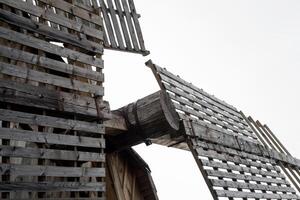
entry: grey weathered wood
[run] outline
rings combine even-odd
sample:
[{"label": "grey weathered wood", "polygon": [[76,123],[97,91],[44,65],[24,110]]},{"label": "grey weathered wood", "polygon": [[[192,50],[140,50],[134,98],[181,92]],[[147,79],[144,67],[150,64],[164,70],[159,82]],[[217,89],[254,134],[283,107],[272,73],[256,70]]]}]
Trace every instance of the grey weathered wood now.
[{"label": "grey weathered wood", "polygon": [[103,82],[104,80],[104,76],[102,73],[85,68],[79,67],[78,66],[65,63],[49,58],[30,53],[13,48],[8,47],[0,45],[0,55],[11,59],[25,62],[31,64],[40,66],[49,69],[69,74],[70,75],[80,76],[81,77],[86,78],[97,81]]},{"label": "grey weathered wood", "polygon": [[105,191],[105,183],[94,183],[90,182],[86,183],[74,182],[40,182],[36,183],[28,182],[2,182],[0,186],[0,190],[1,192],[22,191],[52,191],[50,192],[59,191]]},{"label": "grey weathered wood", "polygon": [[[193,131],[189,133],[190,128],[187,128],[187,134],[194,134],[201,139],[214,143],[218,144],[235,149],[236,149],[249,153],[255,154],[260,156],[264,156],[280,161],[284,161],[282,162],[288,163],[298,168],[300,167],[300,160],[297,159],[292,157],[278,152],[272,149],[269,149],[265,147],[260,144],[249,141],[246,141],[245,139],[226,134],[209,129],[204,126],[200,125],[196,122],[192,122],[191,124]],[[188,127],[187,123],[185,126]]]},{"label": "grey weathered wood", "polygon": [[140,25],[138,19],[139,15],[136,12],[135,6],[133,0],[128,0],[129,5],[132,15],[133,21],[134,23],[137,36],[137,40],[138,39],[141,50],[146,50],[145,48],[144,41]]},{"label": "grey weathered wood", "polygon": [[0,109],[0,120],[13,122],[30,124],[33,125],[46,126],[70,130],[74,130],[88,132],[103,134],[105,133],[104,126],[101,124],[87,122],[83,121],[66,119],[62,118],[53,117],[42,115],[31,114],[23,112],[14,111],[10,110]]},{"label": "grey weathered wood", "polygon": [[53,6],[62,10],[66,12],[76,16],[93,23],[99,25],[99,26],[103,26],[103,21],[101,17],[101,16],[94,14],[93,12],[87,11],[77,6],[73,6],[77,4],[72,4],[67,2],[63,0],[38,0],[49,5]]},{"label": "grey weathered wood", "polygon": [[[215,119],[214,118],[219,119],[217,120],[221,122],[225,121],[228,125],[221,125],[224,126],[229,126],[230,129],[235,130],[244,134],[245,127],[244,125],[240,124],[240,122],[238,121],[230,120],[226,117],[225,119],[226,114],[224,116],[222,112],[214,112],[211,110],[209,110],[201,105],[202,106],[200,106],[193,101],[186,100],[177,96],[173,94],[169,93],[170,98],[184,105],[190,106],[192,108],[197,111],[196,116],[202,117],[204,114],[201,113],[205,113],[206,116],[207,114],[207,119],[212,121],[213,122],[217,123]],[[245,134],[253,136],[252,135],[247,132],[245,132]],[[238,129],[232,126],[235,126],[239,128],[240,129]],[[191,109],[187,107],[186,109]],[[190,114],[194,114],[194,111],[193,113]]]},{"label": "grey weathered wood", "polygon": [[103,46],[97,43],[88,40],[83,38],[79,38],[77,35],[66,33],[50,27],[50,26],[39,23],[31,19],[25,18],[2,9],[0,9],[0,19],[6,22],[14,25],[19,26],[25,29],[39,33],[44,35],[47,37],[51,38],[51,39],[77,46],[92,52],[101,53],[103,52]]},{"label": "grey weathered wood", "polygon": [[[107,0],[108,7],[112,21],[114,29],[115,34],[117,39],[119,48],[121,49],[125,49],[125,46],[124,46],[122,37],[119,25],[118,20],[116,16],[116,12],[113,6],[112,0]],[[103,0],[100,1],[104,3],[102,4],[105,5]]]},{"label": "grey weathered wood", "polygon": [[[216,168],[220,168],[224,169],[237,171],[241,172],[245,172],[253,174],[259,174],[265,176],[270,176],[274,178],[279,178],[283,179],[286,177],[282,174],[277,172],[273,172],[256,169],[254,169],[250,167],[243,167],[238,165],[234,165],[225,163],[218,162],[205,160],[206,159],[202,159],[201,161],[204,166]],[[237,158],[234,159],[236,159],[236,163],[239,163]],[[216,159],[216,157],[212,157],[210,158]],[[240,164],[243,164],[241,161]]]},{"label": "grey weathered wood", "polygon": [[128,50],[132,50],[132,47],[129,34],[128,31],[125,21],[123,13],[120,2],[120,0],[114,0],[116,8],[117,8],[117,12],[119,16],[121,28],[122,28],[122,31],[126,45],[126,47]]},{"label": "grey weathered wood", "polygon": [[98,58],[94,58],[93,56],[89,56],[85,54],[76,51],[61,47],[33,37],[20,33],[1,27],[0,28],[0,37],[34,48],[42,50],[53,54],[71,59],[77,61],[92,65],[94,66],[103,68],[103,60]]},{"label": "grey weathered wood", "polygon": [[244,192],[236,191],[232,191],[220,190],[216,190],[217,194],[221,197],[228,197],[243,198],[247,198],[264,199],[299,199],[299,197],[297,195],[293,194],[279,194],[261,193]]},{"label": "grey weathered wood", "polygon": [[125,14],[125,18],[127,22],[128,27],[130,34],[131,40],[134,48],[137,52],[139,49],[139,48],[136,35],[134,28],[134,26],[131,20],[131,16],[128,5],[126,0],[121,0],[122,4]]},{"label": "grey weathered wood", "polygon": [[25,147],[9,146],[4,146],[0,145],[0,156],[14,157],[31,158],[49,159],[58,160],[79,161],[105,162],[105,155],[98,153],[89,152],[77,151],[78,152],[67,150],[46,149]]},{"label": "grey weathered wood", "polygon": [[289,184],[286,180],[280,179],[276,179],[261,177],[254,176],[250,176],[239,174],[232,173],[219,171],[213,170],[206,170],[206,174],[207,172],[208,176],[211,176],[225,178],[235,179],[239,180],[256,181],[260,182],[284,184]]},{"label": "grey weathered wood", "polygon": [[[59,91],[49,89],[45,87],[40,86],[38,87],[27,84],[18,83],[13,81],[7,80],[0,80],[0,101],[5,102],[14,103],[14,104],[30,106],[38,108],[42,108],[52,110],[63,111],[71,113],[76,113],[92,117],[97,117],[98,115],[95,104],[95,99],[87,96],[82,96]],[[101,116],[107,119],[111,118],[111,115],[105,111],[100,111]],[[104,102],[98,102],[99,106],[104,108],[104,110],[107,109],[107,105],[104,104]]]},{"label": "grey weathered wood", "polygon": [[42,17],[44,19],[74,30],[80,32],[102,40],[103,38],[101,31],[94,29],[79,23],[68,18],[63,17],[62,15],[58,15],[52,12],[54,11],[47,9],[46,10],[40,7],[34,5],[27,2],[24,2],[20,0],[13,1],[7,0],[0,0],[0,2],[7,5],[21,10],[30,14],[34,15],[38,17]]},{"label": "grey weathered wood", "polygon": [[80,136],[75,136],[59,134],[54,134],[42,132],[31,131],[15,129],[5,128],[0,128],[1,135],[0,136],[1,139],[16,140],[21,141],[32,142],[50,144],[54,144],[72,146],[92,147],[97,148],[103,148],[105,147],[105,143],[104,139],[100,138],[95,138]]},{"label": "grey weathered wood", "polygon": [[46,166],[25,165],[7,164],[1,164],[0,162],[0,175],[8,174],[19,176],[43,176],[64,177],[104,177],[105,175],[105,168],[96,168],[74,167],[68,167]]},{"label": "grey weathered wood", "polygon": [[[200,89],[192,84],[187,82],[178,76],[175,75],[153,63],[150,61],[151,62],[146,62],[148,63],[147,66],[151,67],[155,67],[156,71],[161,75],[163,75],[166,80],[170,80],[172,84],[173,82],[174,81],[180,83],[179,87],[180,86],[182,86],[182,89],[186,89],[187,92],[196,92],[202,95],[201,97],[208,102],[212,103],[212,104],[220,107],[220,109],[222,109],[230,113],[235,116],[236,114],[237,116],[239,115],[237,109],[231,105],[219,99],[214,96],[209,94],[203,90],[201,89]],[[241,116],[240,119],[242,119]]]},{"label": "grey weathered wood", "polygon": [[107,136],[108,140],[113,147],[113,149],[118,149],[123,148],[144,142],[146,140],[152,138],[156,138],[168,134],[172,135],[176,134],[180,127],[180,122],[177,114],[173,108],[172,109],[172,104],[166,96],[166,95],[163,91],[159,91],[143,98],[135,102],[121,108],[113,112],[117,115],[118,114],[120,118],[124,118],[127,123],[128,130],[120,133],[116,129],[116,133],[110,132],[111,138]]},{"label": "grey weathered wood", "polygon": [[103,16],[105,23],[106,26],[105,26],[108,33],[108,37],[112,48],[117,48],[117,45],[114,34],[114,29],[113,31],[112,25],[110,21],[110,18],[107,11],[107,7],[104,1],[105,0],[100,0],[101,8]]},{"label": "grey weathered wood", "polygon": [[67,88],[72,90],[85,92],[93,94],[100,96],[104,96],[104,89],[102,86],[94,85],[75,80],[54,75],[38,71],[33,70],[23,67],[0,62],[0,73],[25,79],[39,82],[57,86],[60,87]]},{"label": "grey weathered wood", "polygon": [[295,190],[291,187],[275,186],[269,185],[255,184],[238,182],[228,181],[213,179],[209,180],[212,182],[213,186],[220,187],[238,188],[240,189],[259,190],[269,191],[278,192],[288,192],[295,193]]}]

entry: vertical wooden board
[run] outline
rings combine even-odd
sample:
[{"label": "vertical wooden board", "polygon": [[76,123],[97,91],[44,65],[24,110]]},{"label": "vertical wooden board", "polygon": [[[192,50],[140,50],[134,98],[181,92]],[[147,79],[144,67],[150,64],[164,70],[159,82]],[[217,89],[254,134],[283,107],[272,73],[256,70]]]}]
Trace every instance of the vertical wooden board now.
[{"label": "vertical wooden board", "polygon": [[105,24],[104,28],[107,33],[105,37],[104,33],[104,47],[109,49],[122,51],[142,54],[144,56],[149,54],[145,47],[141,28],[138,20],[139,16],[136,11],[133,1],[121,0],[99,0],[101,9]]}]

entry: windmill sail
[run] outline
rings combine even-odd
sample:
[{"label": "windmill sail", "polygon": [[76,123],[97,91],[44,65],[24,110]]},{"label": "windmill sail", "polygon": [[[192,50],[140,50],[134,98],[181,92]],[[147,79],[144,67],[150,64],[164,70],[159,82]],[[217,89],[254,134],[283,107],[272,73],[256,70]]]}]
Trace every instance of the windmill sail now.
[{"label": "windmill sail", "polygon": [[270,131],[267,126],[263,126],[258,122],[251,121],[235,108],[189,83],[149,61],[145,64],[151,68],[162,90],[166,91],[182,121],[185,131],[181,134],[185,134],[187,144],[205,180],[214,199],[226,198],[231,199],[237,198],[246,199],[300,199],[291,183],[299,190],[299,177],[300,160],[292,157],[274,135]]},{"label": "windmill sail", "polygon": [[103,18],[104,22],[104,47],[110,49],[142,54],[143,55],[148,55],[149,51],[146,50],[143,37],[141,28],[139,23],[139,19],[140,15],[136,13],[136,9],[133,0],[99,0]]}]

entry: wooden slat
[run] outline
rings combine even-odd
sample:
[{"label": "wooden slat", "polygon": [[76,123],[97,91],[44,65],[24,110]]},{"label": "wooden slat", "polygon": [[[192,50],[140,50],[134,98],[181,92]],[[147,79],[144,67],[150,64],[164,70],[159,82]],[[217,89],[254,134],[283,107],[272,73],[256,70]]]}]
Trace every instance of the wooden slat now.
[{"label": "wooden slat", "polygon": [[49,126],[49,127],[65,129],[70,130],[74,130],[88,132],[103,134],[105,133],[104,126],[101,124],[87,122],[83,121],[66,119],[62,118],[53,117],[42,115],[31,114],[23,112],[14,111],[10,110],[0,109],[0,120],[19,123],[24,123],[33,125],[44,126]]},{"label": "wooden slat", "polygon": [[244,192],[236,191],[218,190],[217,189],[217,194],[221,197],[228,197],[243,198],[247,198],[264,199],[299,199],[299,197],[297,195],[293,194],[279,194],[261,193]]},{"label": "wooden slat", "polygon": [[33,70],[27,68],[1,62],[0,63],[0,73],[25,79],[35,81],[52,85],[77,91],[80,91],[89,93],[94,94],[99,96],[103,96],[104,94],[104,89],[102,86],[94,85],[71,79],[49,74],[47,73],[42,72]]},{"label": "wooden slat", "polygon": [[45,191],[53,191],[51,192],[58,191],[105,191],[105,183],[94,183],[90,182],[86,183],[74,182],[40,182],[36,183],[30,182],[2,182],[0,186],[0,190],[1,192],[22,191],[40,191],[38,192]]},{"label": "wooden slat", "polygon": [[279,168],[275,166],[257,162],[249,160],[236,156],[229,156],[228,154],[224,154],[218,153],[214,151],[210,150],[206,151],[199,149],[197,149],[197,152],[199,156],[202,156],[213,159],[218,159],[222,161],[226,161],[231,162],[238,164],[242,164],[247,166],[251,166],[259,168],[264,168],[264,169],[276,171],[277,173],[281,172]]},{"label": "wooden slat", "polygon": [[[112,0],[107,0],[108,8],[111,15],[110,14],[112,21],[113,25],[115,34],[117,39],[119,48],[124,50],[125,48],[125,46],[124,46],[122,37],[118,22],[118,20],[116,16],[117,16],[115,10],[113,6]],[[103,1],[103,5],[105,5],[104,3]]]},{"label": "wooden slat", "polygon": [[120,0],[114,0],[115,6],[116,6],[118,15],[119,15],[120,23],[122,30],[123,35],[125,40],[126,46],[126,47],[128,50],[132,50],[132,47],[129,34],[128,31],[125,21],[121,5]]},{"label": "wooden slat", "polygon": [[139,48],[136,35],[135,32],[133,24],[131,20],[131,16],[128,5],[126,0],[121,0],[122,4],[125,14],[125,18],[127,23],[131,38],[132,43],[135,50],[138,51],[139,49]]},{"label": "wooden slat", "polygon": [[101,53],[103,52],[103,46],[97,43],[88,40],[84,38],[81,38],[76,35],[66,33],[50,27],[50,26],[39,23],[31,19],[25,18],[2,9],[0,9],[0,19],[6,22],[23,28],[32,31],[39,33],[54,40],[54,41],[58,41],[76,46],[87,50],[92,52]]},{"label": "wooden slat", "polygon": [[[235,120],[229,120],[225,114],[224,116],[222,112],[214,112],[211,110],[209,110],[201,104],[201,106],[198,105],[200,104],[195,104],[195,101],[186,100],[175,95],[170,93],[167,94],[171,97],[170,98],[184,105],[186,105],[192,107],[194,110],[203,112],[204,113],[208,116],[210,117],[212,116],[216,118],[220,121],[224,121],[229,124],[229,125],[238,127],[240,130],[238,131],[243,131],[249,128],[247,128],[241,124],[240,123],[239,121]],[[194,99],[196,98],[190,97]],[[177,91],[180,93],[182,92]],[[202,113],[198,112],[199,113],[201,114]],[[200,115],[202,116],[204,114]],[[250,135],[249,132],[248,135]],[[219,111],[221,111],[220,109]],[[176,93],[177,95],[177,92]],[[220,115],[221,114],[223,115]]]},{"label": "wooden slat", "polygon": [[[241,172],[245,172],[253,174],[259,174],[263,176],[270,176],[274,178],[279,178],[284,179],[285,177],[282,173],[266,171],[258,169],[254,169],[250,167],[244,167],[242,166],[225,163],[210,161],[202,159],[201,161],[204,166],[215,168],[220,168],[228,170],[232,170]],[[216,157],[213,158],[216,159]],[[239,163],[242,164],[244,163]]]},{"label": "wooden slat", "polygon": [[33,48],[39,49],[43,51],[74,60],[88,64],[98,67],[103,68],[103,63],[102,59],[95,58],[79,52],[58,46],[36,38],[20,33],[1,27],[0,28],[0,37],[4,38],[5,39],[19,43]]},{"label": "wooden slat", "polygon": [[[220,152],[233,156],[235,156],[252,159],[253,160],[258,160],[265,163],[276,164],[276,161],[270,158],[260,156],[254,155],[256,154],[247,153],[243,151],[237,150],[220,145],[206,142],[202,141],[197,141],[193,140],[195,147],[203,149],[207,149],[211,151]],[[276,171],[280,171],[278,167],[274,170]]]},{"label": "wooden slat", "polygon": [[[59,91],[49,89],[45,87],[40,86],[38,87],[27,84],[19,83],[13,81],[7,80],[0,80],[0,101],[4,102],[13,103],[19,105],[31,106],[37,108],[42,108],[52,110],[63,111],[71,113],[76,113],[96,118],[98,115],[95,104],[95,99],[87,96],[82,96]],[[110,119],[112,115],[106,111],[101,111],[100,109],[99,113],[103,118]],[[103,102],[99,102],[99,107],[108,108]]]},{"label": "wooden slat", "polygon": [[49,58],[30,53],[13,48],[8,47],[0,45],[0,56],[6,57],[11,59],[16,60],[43,67],[47,69],[49,69],[65,73],[71,75],[79,76],[85,78],[86,78],[97,81],[103,82],[104,78],[103,74],[99,72],[93,71],[90,69],[79,67],[74,65],[68,64]]},{"label": "wooden slat", "polygon": [[213,170],[206,170],[206,174],[207,172],[208,176],[212,176],[216,177],[225,178],[235,179],[242,180],[251,181],[264,182],[269,183],[284,184],[289,185],[289,184],[286,180],[280,179],[276,179],[261,177],[253,176],[249,176],[241,174],[237,174],[233,173],[219,171]]},{"label": "wooden slat", "polygon": [[14,146],[6,146],[0,145],[0,156],[14,157],[31,158],[47,159],[58,160],[79,161],[105,162],[105,155],[99,153],[85,152],[80,151],[74,152],[76,151],[62,150],[48,149],[32,148],[26,147],[26,148]]},{"label": "wooden slat", "polygon": [[182,88],[188,88],[192,89],[188,91],[191,91],[196,92],[202,95],[204,95],[203,96],[207,102],[211,102],[213,105],[217,105],[218,106],[222,109],[230,113],[235,116],[236,114],[238,117],[238,112],[236,108],[229,104],[219,99],[214,96],[209,94],[202,89],[200,89],[192,84],[173,74],[165,69],[162,68],[156,65],[155,64],[156,70],[161,74],[159,75],[164,75],[164,76],[163,80],[172,80],[179,83],[183,86],[185,86]]},{"label": "wooden slat", "polygon": [[204,114],[198,111],[182,105],[175,103],[174,104],[175,108],[180,110],[186,113],[189,113],[200,118],[201,122],[204,119],[211,122],[212,124],[216,124],[220,126],[225,129],[229,129],[233,131],[247,136],[254,137],[253,134],[251,134],[242,130],[241,129],[231,125],[228,123],[224,123],[224,121],[216,120],[218,119],[213,118],[210,116],[206,114]]},{"label": "wooden slat", "polygon": [[39,1],[47,4],[60,9],[68,13],[76,16],[93,23],[98,25],[101,26],[103,25],[103,21],[101,17],[100,16],[93,13],[94,12],[87,11],[77,6],[74,6],[74,4],[71,4],[63,0],[39,0]]},{"label": "wooden slat", "polygon": [[142,50],[146,50],[145,47],[142,33],[140,25],[138,19],[139,16],[138,15],[136,12],[135,6],[133,0],[128,0],[129,5],[132,15],[133,20],[135,27],[136,32],[140,47]]},{"label": "wooden slat", "polygon": [[32,142],[50,144],[66,145],[71,146],[76,146],[100,148],[104,148],[105,144],[104,139],[79,136],[75,136],[59,134],[55,134],[40,132],[31,131],[15,129],[5,128],[0,128],[0,132],[1,132],[0,138],[4,139],[13,140]]},{"label": "wooden slat", "polygon": [[100,0],[101,8],[103,16],[105,23],[106,26],[105,26],[108,33],[108,37],[112,48],[117,48],[117,45],[114,34],[114,29],[113,31],[112,25],[110,21],[110,18],[107,11],[107,7],[104,1],[105,0]]},{"label": "wooden slat", "polygon": [[0,162],[0,175],[9,174],[17,176],[43,176],[64,177],[104,177],[105,175],[105,168],[96,168],[74,167],[68,167],[46,166],[27,165],[7,164],[1,164]]},{"label": "wooden slat", "polygon": [[240,189],[259,190],[277,192],[289,192],[294,193],[295,191],[294,189],[290,187],[276,186],[269,185],[255,184],[238,182],[228,181],[213,179],[209,180],[212,182],[213,186],[220,187],[236,188]]},{"label": "wooden slat", "polygon": [[16,8],[33,15],[38,17],[42,17],[44,19],[58,24],[63,26],[88,35],[97,38],[101,40],[103,40],[103,36],[101,31],[94,29],[91,28],[81,23],[72,20],[61,15],[56,15],[58,14],[53,13],[53,11],[48,9],[44,9],[40,7],[34,5],[27,2],[24,2],[20,0],[11,1],[9,0],[0,0],[0,4],[1,3],[5,4],[14,8]]}]

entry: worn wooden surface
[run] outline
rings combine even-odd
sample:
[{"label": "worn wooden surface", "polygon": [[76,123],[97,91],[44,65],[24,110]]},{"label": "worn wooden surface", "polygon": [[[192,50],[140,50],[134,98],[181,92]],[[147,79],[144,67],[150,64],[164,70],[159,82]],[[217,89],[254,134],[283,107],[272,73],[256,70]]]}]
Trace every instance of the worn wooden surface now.
[{"label": "worn wooden surface", "polygon": [[104,80],[102,55],[103,51],[103,40],[104,36],[102,18],[95,1],[81,0],[68,1],[64,0],[0,0],[0,125],[0,199],[93,199],[104,200],[106,187],[105,180],[105,145],[103,120],[111,118],[108,104],[103,100],[104,90],[102,84]]},{"label": "worn wooden surface", "polygon": [[104,47],[109,49],[129,52],[141,54],[145,56],[151,53],[147,50],[146,50],[142,33],[138,18],[140,17],[136,10],[133,0],[99,0],[100,5],[102,14],[104,21]]},{"label": "worn wooden surface", "polygon": [[202,122],[217,130],[226,130],[227,134],[234,135],[240,137],[246,138],[255,142],[258,140],[249,126],[243,118],[237,109],[225,102],[212,95],[209,94],[203,90],[198,88],[192,84],[173,74],[165,69],[160,67],[150,60],[145,64],[151,68],[162,90],[166,91],[173,103],[173,104],[181,119],[186,120],[192,120]]},{"label": "worn wooden surface", "polygon": [[155,187],[152,180],[150,173],[149,167],[147,165],[132,149],[128,149],[117,153],[111,153],[107,154],[107,166],[108,164],[107,173],[107,199],[112,200],[158,200]]},{"label": "worn wooden surface", "polygon": [[[120,123],[127,127],[126,131],[116,129],[108,130],[106,137],[110,146],[108,146],[108,150],[114,151],[126,148],[143,142],[165,135],[175,135],[179,129],[179,118],[177,114],[172,106],[172,104],[163,91],[159,91],[154,93],[125,106],[113,112],[116,115],[123,119]],[[120,127],[120,125],[116,123],[116,127]]]}]

